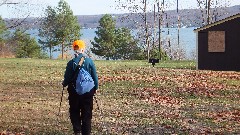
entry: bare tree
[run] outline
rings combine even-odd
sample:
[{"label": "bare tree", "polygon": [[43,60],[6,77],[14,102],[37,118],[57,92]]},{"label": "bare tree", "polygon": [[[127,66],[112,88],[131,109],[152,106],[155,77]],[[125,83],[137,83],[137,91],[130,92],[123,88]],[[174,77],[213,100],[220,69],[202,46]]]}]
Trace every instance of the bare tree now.
[{"label": "bare tree", "polygon": [[[135,25],[136,24],[133,28],[138,30],[137,35],[140,42],[141,43],[143,43],[143,46],[142,46],[147,53],[147,59],[149,59],[150,55],[150,36],[152,32],[150,30],[152,27],[149,21],[150,20],[152,16],[148,16],[148,14],[147,13],[152,11],[153,10],[149,10],[148,4],[149,6],[150,4],[149,0],[119,0],[117,1],[119,6],[116,8],[123,9],[129,10],[127,11],[131,13],[126,16],[123,16],[122,19],[124,21],[131,22],[129,21],[134,21]],[[131,18],[137,18],[133,20]]]},{"label": "bare tree", "polygon": [[[35,15],[38,13],[34,11],[41,11],[45,5],[42,3],[38,4],[36,3],[39,3],[38,0],[23,0],[15,2],[16,1],[8,0],[0,0],[0,6],[2,9],[6,9],[6,11],[9,15],[10,16],[5,18],[7,19],[3,19],[6,21],[7,25],[7,29],[18,28],[24,28],[28,29],[37,24],[41,18],[41,15]],[[30,21],[32,22],[27,22]],[[33,17],[35,18],[32,18]]]},{"label": "bare tree", "polygon": [[226,9],[226,7],[230,5],[230,0],[197,0],[198,8],[200,9],[202,21],[202,24],[199,25],[201,26],[205,25],[210,24],[218,20],[218,16],[219,17],[223,15],[227,14]]},{"label": "bare tree", "polygon": [[[154,49],[157,44],[159,45],[159,51],[161,51],[160,44],[158,43],[160,40],[160,36],[162,21],[163,5],[164,0],[120,0],[116,1],[118,4],[117,9],[122,9],[128,11],[129,13],[122,18],[123,21],[128,22],[134,21],[134,29],[138,31],[136,35],[142,47],[147,53],[147,58],[148,60],[151,56],[151,50]],[[159,23],[158,27],[160,32],[155,31],[157,20]],[[157,15],[156,13],[156,7],[158,11]],[[136,18],[137,19],[132,19],[132,18]],[[157,39],[157,35],[159,35],[158,37]]]}]

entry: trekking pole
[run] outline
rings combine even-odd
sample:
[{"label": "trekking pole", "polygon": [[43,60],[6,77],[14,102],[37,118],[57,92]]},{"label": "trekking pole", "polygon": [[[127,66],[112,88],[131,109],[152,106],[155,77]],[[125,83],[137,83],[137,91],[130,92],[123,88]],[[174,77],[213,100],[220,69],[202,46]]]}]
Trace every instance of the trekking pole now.
[{"label": "trekking pole", "polygon": [[63,86],[61,97],[59,109],[58,116],[60,115],[61,107],[63,96],[64,88]]},{"label": "trekking pole", "polygon": [[97,107],[100,112],[100,117],[102,122],[101,122],[103,126],[103,129],[102,127],[103,131],[109,132],[108,131],[108,130],[103,120],[103,113],[97,100],[96,96],[94,96],[95,101],[97,105]]}]

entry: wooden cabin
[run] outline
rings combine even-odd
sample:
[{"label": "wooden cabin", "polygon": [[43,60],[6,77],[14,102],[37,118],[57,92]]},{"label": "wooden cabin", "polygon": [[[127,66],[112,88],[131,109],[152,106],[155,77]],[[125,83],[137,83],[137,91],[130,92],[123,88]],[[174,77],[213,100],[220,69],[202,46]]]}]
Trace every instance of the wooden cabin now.
[{"label": "wooden cabin", "polygon": [[197,62],[197,69],[204,70],[230,71],[240,71],[240,14],[237,14],[216,22],[196,29],[193,31],[195,32],[197,37],[196,36]]}]

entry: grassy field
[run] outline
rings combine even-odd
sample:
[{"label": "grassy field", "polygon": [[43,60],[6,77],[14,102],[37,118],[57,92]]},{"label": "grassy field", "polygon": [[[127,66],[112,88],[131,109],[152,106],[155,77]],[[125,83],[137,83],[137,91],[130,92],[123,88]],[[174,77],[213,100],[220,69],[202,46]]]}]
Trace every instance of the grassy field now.
[{"label": "grassy field", "polygon": [[[240,72],[202,71],[195,70],[195,63],[190,61],[185,61],[181,62],[175,61],[167,61],[156,64],[154,68],[149,64],[144,61],[95,61],[96,66],[98,71],[100,87],[99,92],[96,97],[99,105],[94,104],[93,125],[92,133],[97,135],[102,134],[144,135],[173,134],[240,134]],[[72,134],[72,128],[70,123],[68,110],[67,91],[64,91],[64,96],[60,116],[57,115],[59,107],[62,88],[61,82],[67,61],[61,60],[14,59],[8,59],[0,58],[0,133],[11,133],[20,135],[37,134],[58,134],[67,135]]]}]

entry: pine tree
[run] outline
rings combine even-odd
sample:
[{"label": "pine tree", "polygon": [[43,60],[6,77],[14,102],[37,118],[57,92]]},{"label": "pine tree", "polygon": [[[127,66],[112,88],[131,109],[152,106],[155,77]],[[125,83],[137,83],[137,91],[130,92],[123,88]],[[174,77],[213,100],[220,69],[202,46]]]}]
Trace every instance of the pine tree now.
[{"label": "pine tree", "polygon": [[36,40],[34,39],[36,38],[31,38],[29,34],[27,34],[20,30],[16,30],[13,35],[12,40],[14,41],[16,57],[19,58],[37,58],[41,57],[42,53],[41,55],[41,49],[39,45],[38,45]]},{"label": "pine tree", "polygon": [[60,0],[60,2],[58,4],[57,11],[56,23],[55,25],[57,26],[55,31],[56,33],[56,38],[59,44],[61,44],[62,52],[62,59],[64,55],[64,51],[65,47],[69,47],[74,40],[79,39],[81,35],[80,34],[80,26],[79,24],[76,16],[74,16],[72,11],[70,8],[70,7],[66,1],[62,0]]},{"label": "pine tree", "polygon": [[91,49],[92,52],[97,55],[102,56],[108,59],[142,59],[142,52],[141,54],[142,49],[141,48],[137,46],[137,42],[133,37],[131,34],[130,30],[126,28],[116,28],[116,23],[114,19],[113,19],[111,15],[106,14],[100,19],[99,24],[98,30],[96,31],[96,35],[97,35],[94,39],[95,42],[91,42],[93,46]]},{"label": "pine tree", "polygon": [[45,12],[46,17],[45,17],[41,23],[39,31],[39,35],[40,39],[37,41],[44,46],[42,46],[45,50],[45,48],[49,48],[50,56],[50,60],[52,57],[52,53],[54,46],[58,45],[57,41],[56,40],[55,34],[55,30],[57,26],[55,25],[56,19],[56,12],[52,7],[48,6]]},{"label": "pine tree", "polygon": [[139,59],[142,54],[141,48],[137,46],[137,42],[133,37],[131,34],[130,30],[126,28],[120,28],[116,30],[116,37],[117,35],[116,42],[116,57],[122,59]]},{"label": "pine tree", "polygon": [[61,45],[62,59],[63,57],[65,48],[70,46],[73,41],[80,38],[80,26],[78,22],[77,17],[73,15],[73,13],[70,7],[66,1],[62,0],[60,0],[57,7],[56,8],[48,7],[45,14],[46,14],[46,18],[43,20],[41,29],[39,30],[41,38],[42,39],[38,41],[46,47],[49,47],[51,53],[52,47],[59,45]]},{"label": "pine tree", "polygon": [[91,49],[92,52],[97,55],[102,56],[108,59],[113,58],[116,52],[115,47],[115,40],[116,36],[115,32],[116,26],[116,21],[114,20],[113,19],[111,15],[106,14],[101,18],[99,22],[99,26],[97,27],[96,36],[94,39],[94,43],[92,40],[91,44],[94,46]]},{"label": "pine tree", "polygon": [[4,22],[4,21],[0,15],[0,45],[3,44],[3,37],[6,30],[6,26]]},{"label": "pine tree", "polygon": [[13,53],[11,47],[10,49],[11,44],[9,45],[7,45],[7,41],[9,37],[10,31],[8,30],[4,20],[3,20],[1,16],[0,17],[0,56],[4,56],[4,57],[8,55],[8,56],[12,56]]}]

